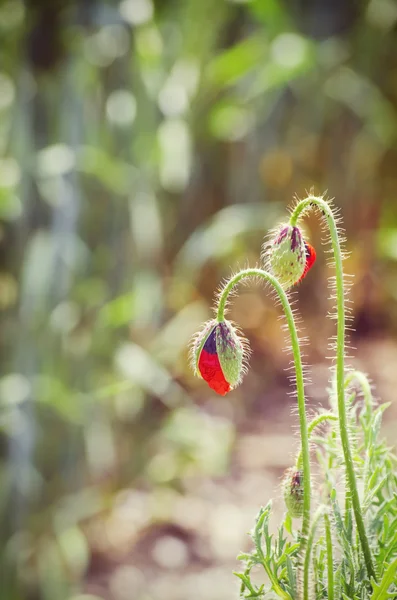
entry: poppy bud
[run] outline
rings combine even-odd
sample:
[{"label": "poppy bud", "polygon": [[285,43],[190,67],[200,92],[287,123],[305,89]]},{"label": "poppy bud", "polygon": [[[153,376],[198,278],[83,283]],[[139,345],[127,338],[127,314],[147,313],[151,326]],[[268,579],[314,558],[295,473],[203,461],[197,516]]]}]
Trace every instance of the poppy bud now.
[{"label": "poppy bud", "polygon": [[291,516],[297,518],[301,517],[303,513],[303,495],[304,491],[303,482],[303,471],[295,468],[291,468],[286,471],[282,484],[284,499],[287,508]]},{"label": "poppy bud", "polygon": [[195,372],[205,380],[211,388],[219,394],[224,395],[239,384],[245,369],[244,364],[248,351],[246,340],[239,335],[231,323],[226,320],[219,322],[211,319],[194,338],[192,346],[192,361]]},{"label": "poppy bud", "polygon": [[301,231],[298,227],[289,225],[283,225],[278,230],[268,248],[268,255],[271,269],[273,273],[284,287],[289,287],[295,284],[304,277],[307,258],[306,257],[306,247],[302,236]]}]

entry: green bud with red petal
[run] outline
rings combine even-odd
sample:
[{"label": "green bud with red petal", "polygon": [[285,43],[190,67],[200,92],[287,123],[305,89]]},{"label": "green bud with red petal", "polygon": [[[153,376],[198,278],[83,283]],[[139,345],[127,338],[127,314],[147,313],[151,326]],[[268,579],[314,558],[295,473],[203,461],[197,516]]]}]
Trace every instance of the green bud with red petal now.
[{"label": "green bud with red petal", "polygon": [[225,320],[221,321],[212,320],[205,324],[203,328],[194,338],[191,349],[192,364],[196,374],[204,379],[212,389],[223,396],[239,384],[245,371],[245,363],[249,352],[246,341],[229,321]]},{"label": "green bud with red petal", "polygon": [[282,484],[284,500],[287,508],[291,516],[297,518],[301,517],[303,515],[304,497],[304,492],[303,471],[295,467],[287,469],[285,473]]},{"label": "green bud with red petal", "polygon": [[306,246],[300,228],[288,224],[280,226],[267,248],[267,254],[271,271],[283,286],[287,288],[297,283],[304,275],[306,264]]}]

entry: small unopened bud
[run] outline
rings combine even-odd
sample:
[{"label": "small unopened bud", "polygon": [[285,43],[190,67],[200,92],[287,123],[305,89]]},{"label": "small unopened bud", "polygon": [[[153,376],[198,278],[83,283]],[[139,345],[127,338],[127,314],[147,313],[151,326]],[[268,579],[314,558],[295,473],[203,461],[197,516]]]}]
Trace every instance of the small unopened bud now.
[{"label": "small unopened bud", "polygon": [[303,513],[303,495],[304,491],[303,482],[303,471],[295,468],[289,468],[286,472],[282,483],[284,499],[287,508],[291,516],[297,518],[301,517]]},{"label": "small unopened bud", "polygon": [[233,325],[227,320],[219,322],[212,320],[206,324],[200,332],[194,338],[191,351],[193,367],[197,375],[201,376],[217,394],[224,395],[239,384],[245,371],[245,361],[249,352],[246,340],[239,335]]},{"label": "small unopened bud", "polygon": [[283,286],[287,288],[297,283],[304,275],[306,263],[306,247],[302,236],[301,231],[298,227],[289,225],[283,225],[278,230],[268,249],[268,253],[271,270]]}]

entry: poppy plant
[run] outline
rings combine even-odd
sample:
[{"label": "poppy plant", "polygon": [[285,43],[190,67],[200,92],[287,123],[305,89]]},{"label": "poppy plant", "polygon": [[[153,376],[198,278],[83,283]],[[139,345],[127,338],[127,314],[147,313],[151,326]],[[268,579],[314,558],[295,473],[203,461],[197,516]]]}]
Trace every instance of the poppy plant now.
[{"label": "poppy plant", "polygon": [[[282,224],[273,232],[264,249],[265,267],[248,267],[239,271],[226,280],[218,294],[215,319],[209,321],[195,337],[191,348],[194,371],[218,394],[224,395],[241,382],[247,347],[233,325],[224,318],[229,298],[240,283],[250,278],[265,282],[277,296],[284,313],[290,338],[295,372],[296,393],[300,430],[300,446],[294,466],[287,470],[281,486],[288,513],[276,536],[269,532],[270,503],[260,510],[251,535],[256,548],[250,553],[243,553],[244,571],[237,574],[241,581],[241,597],[262,597],[274,593],[285,600],[298,597],[304,600],[332,600],[338,597],[377,598],[396,597],[397,555],[392,556],[390,543],[385,556],[383,540],[388,539],[392,514],[394,490],[383,491],[384,483],[395,479],[395,464],[389,455],[385,461],[386,447],[374,434],[383,407],[375,409],[369,383],[362,373],[346,375],[345,360],[346,317],[343,256],[335,212],[327,201],[312,194],[295,205],[288,223]],[[295,316],[287,290],[305,277],[315,262],[317,251],[306,241],[298,224],[301,217],[312,207],[318,209],[328,226],[334,259],[337,318],[337,332],[335,385],[330,395],[331,412],[320,411],[309,424],[306,412],[305,383],[300,341]],[[312,431],[324,421],[329,421],[329,430],[324,436],[319,467],[325,471],[325,484],[312,494],[310,443]],[[348,412],[349,404],[346,400],[349,385],[354,378],[358,379],[364,393],[364,407],[357,406],[358,421]],[[334,485],[335,478],[329,478],[329,464],[344,470],[346,486],[344,497],[349,498],[343,514]],[[266,583],[259,587],[250,578],[251,568],[258,563],[258,555],[266,571]],[[341,552],[334,554],[333,547],[339,537],[338,523],[346,524],[349,540],[342,539]],[[319,536],[316,529],[324,520],[325,536]],[[353,445],[354,455],[351,450],[350,431],[360,442]],[[363,487],[364,511],[358,489],[358,480]],[[312,499],[322,502],[313,513]],[[292,518],[300,519],[298,529],[293,526]],[[367,531],[373,533],[370,546]],[[378,494],[382,488],[382,504]],[[334,430],[333,422],[339,426]]]}]

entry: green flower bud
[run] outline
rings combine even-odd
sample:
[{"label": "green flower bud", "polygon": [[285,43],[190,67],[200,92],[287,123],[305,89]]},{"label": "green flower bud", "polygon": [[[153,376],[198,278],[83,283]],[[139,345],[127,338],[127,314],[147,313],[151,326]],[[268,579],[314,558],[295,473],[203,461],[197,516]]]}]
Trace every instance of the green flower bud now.
[{"label": "green flower bud", "polygon": [[268,256],[271,270],[275,276],[283,286],[287,288],[299,282],[304,274],[306,263],[306,247],[302,236],[301,231],[298,227],[289,225],[282,225],[278,230],[275,236],[268,247]]},{"label": "green flower bud", "polygon": [[303,495],[304,491],[303,482],[303,471],[295,468],[287,468],[282,484],[284,499],[287,508],[291,516],[297,518],[301,517],[303,513]]}]

